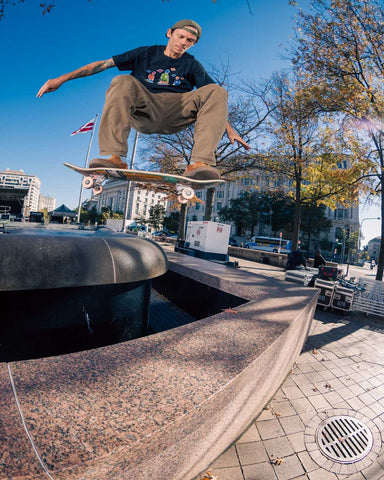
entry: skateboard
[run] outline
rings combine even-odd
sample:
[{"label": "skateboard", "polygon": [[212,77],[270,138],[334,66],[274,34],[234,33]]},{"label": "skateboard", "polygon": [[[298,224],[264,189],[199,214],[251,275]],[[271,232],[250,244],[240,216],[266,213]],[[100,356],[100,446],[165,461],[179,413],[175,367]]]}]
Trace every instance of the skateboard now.
[{"label": "skateboard", "polygon": [[121,169],[108,168],[104,167],[92,168],[82,168],[68,163],[64,163],[65,166],[79,173],[84,177],[82,181],[83,187],[87,189],[93,189],[94,196],[102,193],[103,189],[102,183],[106,180],[111,179],[116,179],[139,182],[149,184],[154,184],[159,187],[163,187],[167,191],[174,191],[177,195],[178,202],[184,204],[195,197],[194,187],[198,189],[211,187],[223,184],[226,182],[220,179],[210,180],[196,180],[180,175],[170,174],[159,172],[153,172],[137,170]]}]

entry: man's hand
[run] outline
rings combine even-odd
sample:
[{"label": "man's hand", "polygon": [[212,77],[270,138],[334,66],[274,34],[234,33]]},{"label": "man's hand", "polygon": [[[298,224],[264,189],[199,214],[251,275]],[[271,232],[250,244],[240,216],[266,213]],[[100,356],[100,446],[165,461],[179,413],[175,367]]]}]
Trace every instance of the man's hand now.
[{"label": "man's hand", "polygon": [[235,141],[241,146],[247,150],[250,150],[250,145],[245,142],[242,138],[233,128],[228,122],[226,128],[227,135],[229,139],[231,144],[233,145]]},{"label": "man's hand", "polygon": [[40,98],[46,93],[52,92],[56,90],[64,83],[57,78],[55,79],[51,79],[46,82],[40,89],[37,94],[37,98]]}]

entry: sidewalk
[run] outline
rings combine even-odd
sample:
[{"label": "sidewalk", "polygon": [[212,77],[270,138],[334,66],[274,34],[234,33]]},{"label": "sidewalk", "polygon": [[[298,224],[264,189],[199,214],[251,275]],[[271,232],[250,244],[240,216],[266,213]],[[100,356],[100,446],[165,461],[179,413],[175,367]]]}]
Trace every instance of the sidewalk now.
[{"label": "sidewalk", "polygon": [[[347,479],[354,480],[384,480],[384,320],[370,317],[355,312],[345,315],[328,311],[316,310],[309,338],[303,351],[290,374],[262,413],[242,436],[221,455],[207,470],[219,480],[288,480],[292,479],[327,480]],[[241,268],[270,275],[283,279],[285,273],[279,268],[240,260]],[[352,425],[344,436],[337,432],[328,437],[326,423],[333,429],[337,428],[345,416]]]}]

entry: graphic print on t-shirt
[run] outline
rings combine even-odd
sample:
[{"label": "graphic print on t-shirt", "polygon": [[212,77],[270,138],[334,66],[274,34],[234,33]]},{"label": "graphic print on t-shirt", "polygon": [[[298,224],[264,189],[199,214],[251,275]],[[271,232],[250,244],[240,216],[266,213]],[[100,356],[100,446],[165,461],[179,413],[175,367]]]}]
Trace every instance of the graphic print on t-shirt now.
[{"label": "graphic print on t-shirt", "polygon": [[172,85],[176,86],[180,85],[182,80],[184,80],[184,77],[180,76],[175,73],[176,68],[172,67],[169,69],[159,69],[155,71],[145,70],[148,75],[145,81],[151,83],[156,83],[159,85]]},{"label": "graphic print on t-shirt", "polygon": [[152,93],[166,92],[183,93],[192,91],[195,88],[199,88],[208,84],[215,83],[199,62],[191,55],[187,52],[183,54],[180,58],[172,59],[164,54],[166,47],[165,45],[153,45],[133,49],[112,57],[116,65],[120,71],[131,71],[131,74]]}]

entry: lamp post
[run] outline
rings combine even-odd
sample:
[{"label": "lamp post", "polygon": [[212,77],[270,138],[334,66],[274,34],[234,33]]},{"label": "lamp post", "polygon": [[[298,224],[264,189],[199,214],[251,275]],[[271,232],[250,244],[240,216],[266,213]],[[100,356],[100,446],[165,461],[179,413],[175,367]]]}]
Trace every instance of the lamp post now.
[{"label": "lamp post", "polygon": [[360,223],[359,229],[358,244],[358,249],[360,252],[361,246],[361,234],[363,222],[367,220],[380,220],[381,217],[367,217],[369,218],[364,218]]},{"label": "lamp post", "polygon": [[[127,218],[129,206],[129,202],[131,186],[131,181],[128,181],[127,184],[126,195],[126,199],[123,217],[122,232],[126,233]],[[134,164],[136,153],[139,136],[139,132],[136,132],[135,135],[134,144],[131,157],[130,166],[130,170],[132,170],[134,166]]]},{"label": "lamp post", "polygon": [[269,228],[271,232],[272,226],[272,218],[273,212],[272,205],[270,200],[262,196],[258,196],[258,200],[260,201],[261,207],[262,208],[264,208],[264,206],[268,206],[270,211],[266,212],[261,212],[260,217],[259,231],[259,235],[262,235],[264,231],[264,221],[263,216],[269,216]]}]

